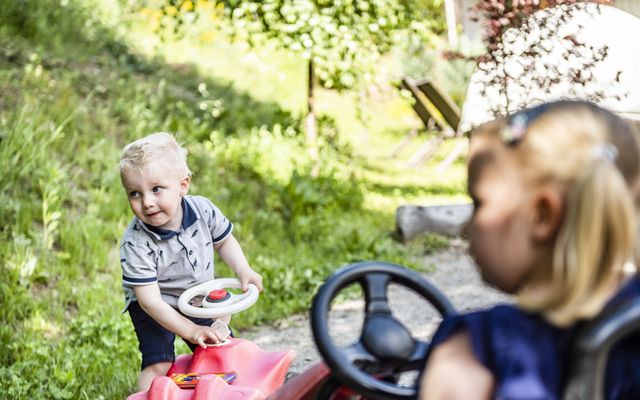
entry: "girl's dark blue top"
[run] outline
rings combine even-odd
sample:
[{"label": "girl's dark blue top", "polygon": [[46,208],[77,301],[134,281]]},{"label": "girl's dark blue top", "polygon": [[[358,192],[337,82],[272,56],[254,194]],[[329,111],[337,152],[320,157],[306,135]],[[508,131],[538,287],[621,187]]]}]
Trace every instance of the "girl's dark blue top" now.
[{"label": "girl's dark blue top", "polygon": [[[569,354],[572,340],[580,324],[567,328],[559,328],[552,325],[538,314],[530,313],[511,305],[499,305],[489,309],[445,318],[432,340],[432,349],[460,331],[465,331],[469,336],[476,359],[493,373],[495,381],[495,398],[507,400],[542,400],[561,399],[570,359]],[[611,350],[605,381],[606,399],[640,399],[640,334],[622,341]],[[626,283],[608,303],[604,310],[610,309],[632,299],[640,297],[640,278],[634,277]]]}]

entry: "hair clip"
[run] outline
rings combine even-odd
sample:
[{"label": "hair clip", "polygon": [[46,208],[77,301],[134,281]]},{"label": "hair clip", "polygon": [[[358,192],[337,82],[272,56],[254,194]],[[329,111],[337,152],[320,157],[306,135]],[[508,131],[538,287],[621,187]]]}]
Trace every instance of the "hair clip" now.
[{"label": "hair clip", "polygon": [[598,143],[593,146],[592,151],[592,158],[607,161],[614,164],[619,154],[619,153],[616,147],[609,143]]},{"label": "hair clip", "polygon": [[508,119],[507,125],[501,130],[500,134],[503,141],[507,146],[513,146],[520,142],[524,136],[530,124],[542,115],[549,107],[548,103],[543,103],[536,106],[519,111],[510,116]]},{"label": "hair clip", "polygon": [[510,119],[508,124],[502,129],[500,133],[502,141],[505,145],[510,146],[514,145],[521,141],[526,131],[528,124],[526,116],[523,114],[514,114]]}]

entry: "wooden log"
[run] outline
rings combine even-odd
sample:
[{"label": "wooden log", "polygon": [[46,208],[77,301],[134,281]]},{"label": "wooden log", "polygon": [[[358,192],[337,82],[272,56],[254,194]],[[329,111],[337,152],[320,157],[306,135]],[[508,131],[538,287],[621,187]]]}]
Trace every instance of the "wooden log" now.
[{"label": "wooden log", "polygon": [[402,241],[408,241],[423,233],[434,233],[457,236],[461,234],[462,229],[471,216],[473,209],[472,204],[458,204],[454,205],[423,206],[411,205],[400,206],[396,212],[396,237]]}]

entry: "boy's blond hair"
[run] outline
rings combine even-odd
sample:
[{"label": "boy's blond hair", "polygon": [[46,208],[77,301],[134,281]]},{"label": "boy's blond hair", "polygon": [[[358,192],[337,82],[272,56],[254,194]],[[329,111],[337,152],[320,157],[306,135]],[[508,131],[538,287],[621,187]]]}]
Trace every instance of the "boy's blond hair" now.
[{"label": "boy's blond hair", "polygon": [[[544,111],[527,125],[524,133],[517,143],[510,146],[529,185],[558,184],[564,188],[565,203],[563,221],[555,240],[552,265],[546,270],[549,289],[544,299],[525,285],[517,293],[519,305],[526,309],[542,313],[551,321],[560,325],[567,325],[579,320],[593,317],[600,311],[621,279],[624,264],[632,259],[636,240],[636,213],[631,189],[640,177],[639,152],[638,144],[628,125],[619,117],[590,103],[577,101],[559,101],[548,105]],[[504,131],[510,129],[509,120],[501,119],[478,128],[474,134],[490,134],[500,139],[505,137]]]},{"label": "boy's blond hair", "polygon": [[187,150],[179,144],[173,135],[165,132],[157,132],[128,144],[124,147],[119,164],[119,169],[121,174],[131,170],[138,171],[142,169],[151,162],[160,160],[174,166],[176,172],[181,176],[191,176],[191,172],[188,167],[187,162]]}]

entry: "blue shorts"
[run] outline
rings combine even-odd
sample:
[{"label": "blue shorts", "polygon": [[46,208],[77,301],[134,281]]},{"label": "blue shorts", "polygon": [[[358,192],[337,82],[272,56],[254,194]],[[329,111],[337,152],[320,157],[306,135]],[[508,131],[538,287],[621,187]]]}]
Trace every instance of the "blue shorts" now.
[{"label": "blue shorts", "polygon": [[[137,301],[131,303],[128,307],[128,311],[134,327],[139,343],[139,347],[142,357],[141,370],[150,365],[162,362],[175,362],[175,351],[174,346],[175,334],[163,327],[145,312]],[[209,326],[213,323],[213,319],[203,318],[194,318],[180,313],[197,325],[205,326]],[[193,351],[197,345],[183,339],[183,340],[189,347]]]}]

